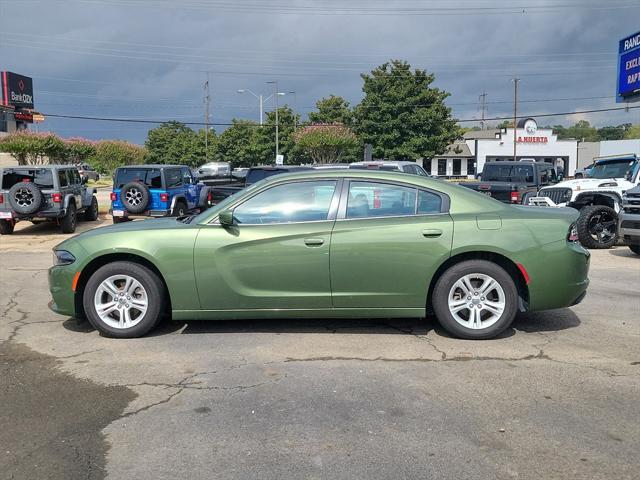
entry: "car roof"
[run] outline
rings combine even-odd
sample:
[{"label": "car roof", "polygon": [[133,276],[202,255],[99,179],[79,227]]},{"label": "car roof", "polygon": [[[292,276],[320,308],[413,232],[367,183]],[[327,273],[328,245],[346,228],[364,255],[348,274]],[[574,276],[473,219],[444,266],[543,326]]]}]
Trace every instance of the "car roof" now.
[{"label": "car roof", "polygon": [[417,165],[417,163],[412,161],[407,161],[385,160],[374,160],[370,161],[365,161],[353,162],[349,165],[377,165],[384,166],[409,165],[407,164]]},{"label": "car roof", "polygon": [[262,166],[253,166],[249,169],[256,170],[292,170],[290,171],[299,170],[304,171],[313,170],[313,167],[309,166],[293,165],[266,165]]},{"label": "car roof", "polygon": [[171,168],[193,168],[186,165],[164,164],[145,164],[143,165],[128,165],[117,167],[117,169],[121,169],[128,168],[135,169],[154,168],[158,169]]}]

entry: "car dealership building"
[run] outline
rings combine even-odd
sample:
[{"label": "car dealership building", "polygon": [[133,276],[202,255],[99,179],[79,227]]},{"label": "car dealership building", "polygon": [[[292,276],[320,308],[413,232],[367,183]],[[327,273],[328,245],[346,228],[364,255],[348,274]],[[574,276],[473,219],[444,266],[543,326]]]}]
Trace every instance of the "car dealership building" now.
[{"label": "car dealership building", "polygon": [[513,160],[514,156],[514,134],[515,136],[516,160],[532,160],[549,163],[553,165],[566,176],[572,176],[577,168],[578,148],[579,144],[578,140],[559,140],[552,129],[539,129],[535,120],[531,118],[520,120],[516,129],[506,128],[467,132],[462,139],[449,146],[444,154],[436,156],[424,162],[424,168],[434,176],[452,178],[472,178],[483,169],[485,163],[498,161]]}]

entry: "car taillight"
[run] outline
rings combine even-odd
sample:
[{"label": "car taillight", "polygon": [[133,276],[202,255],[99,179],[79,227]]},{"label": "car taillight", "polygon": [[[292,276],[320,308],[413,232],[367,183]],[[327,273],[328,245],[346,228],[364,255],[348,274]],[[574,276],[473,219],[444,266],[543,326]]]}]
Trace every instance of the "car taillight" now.
[{"label": "car taillight", "polygon": [[117,193],[113,192],[110,195],[110,199],[113,203],[114,202],[117,200]]},{"label": "car taillight", "polygon": [[516,191],[512,191],[510,197],[510,199],[511,203],[515,203],[516,204],[520,203],[521,199],[520,198],[520,193]]},{"label": "car taillight", "polygon": [[62,197],[61,193],[53,193],[51,196],[53,202],[56,203],[61,203],[62,199]]},{"label": "car taillight", "polygon": [[574,223],[570,225],[569,231],[567,237],[567,241],[572,242],[578,242],[579,240],[577,225]]},{"label": "car taillight", "polygon": [[210,202],[214,199],[213,198],[211,191],[209,191],[207,195],[207,201]]},{"label": "car taillight", "polygon": [[165,202],[167,202],[169,199],[169,195],[166,193],[161,193],[160,196],[160,201]]},{"label": "car taillight", "polygon": [[2,194],[0,194],[0,203],[4,203],[4,195]]}]

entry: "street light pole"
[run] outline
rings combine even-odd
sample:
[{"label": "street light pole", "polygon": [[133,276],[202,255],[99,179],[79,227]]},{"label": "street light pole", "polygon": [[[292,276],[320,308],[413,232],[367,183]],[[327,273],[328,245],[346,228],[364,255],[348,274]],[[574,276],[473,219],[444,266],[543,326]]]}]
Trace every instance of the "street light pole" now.
[{"label": "street light pole", "polygon": [[275,124],[276,156],[276,160],[279,155],[279,125],[278,98],[279,94],[278,89],[278,85],[277,81],[270,81],[269,84],[274,84],[275,92],[274,90],[275,102],[275,118],[276,126]]},{"label": "street light pole", "polygon": [[514,133],[513,144],[513,161],[517,161],[517,114],[518,92],[518,86],[520,79],[518,78],[514,78],[514,124],[513,126],[514,130],[513,135]]}]

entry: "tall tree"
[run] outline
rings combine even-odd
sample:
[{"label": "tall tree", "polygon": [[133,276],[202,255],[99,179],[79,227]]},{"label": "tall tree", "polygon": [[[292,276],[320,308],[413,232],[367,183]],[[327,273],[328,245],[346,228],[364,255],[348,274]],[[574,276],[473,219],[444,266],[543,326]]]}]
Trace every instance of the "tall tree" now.
[{"label": "tall tree", "polygon": [[636,124],[629,127],[625,133],[624,139],[640,139],[640,124]]},{"label": "tall tree", "polygon": [[331,95],[331,96],[323,98],[317,101],[316,104],[317,112],[309,112],[309,120],[313,123],[327,124],[338,123],[348,126],[352,125],[353,121],[353,111],[351,110],[349,102],[342,97]]},{"label": "tall tree", "polygon": [[[284,160],[286,164],[292,164],[299,163],[304,160],[304,155],[300,148],[298,148],[293,140],[294,126],[300,124],[300,118],[298,114],[294,114],[293,110],[288,105],[278,108],[278,123],[279,153],[284,155]],[[270,164],[275,163],[276,151],[276,130],[275,126],[276,122],[275,110],[266,113],[266,118],[265,125],[259,129],[260,144],[264,146],[268,152],[265,163]]]},{"label": "tall tree", "polygon": [[420,69],[413,70],[406,61],[394,60],[378,67],[369,74],[362,74],[364,98],[355,109],[355,131],[364,142],[372,144],[374,156],[378,158],[418,160],[442,153],[448,145],[461,135],[459,129],[451,114],[451,109],[444,104],[444,100],[448,97],[448,93],[432,86],[435,76]]},{"label": "tall tree", "polygon": [[273,163],[273,160],[270,156],[270,150],[265,137],[260,131],[263,127],[253,121],[233,119],[232,125],[222,132],[218,138],[217,147],[218,157],[220,160],[230,162],[233,167],[248,167],[265,163]]},{"label": "tall tree", "polygon": [[357,143],[357,138],[353,132],[347,127],[338,123],[331,124],[316,124],[307,126],[294,133],[293,138],[297,145],[308,154],[315,163],[322,163],[324,164],[338,162],[347,150],[352,147]]},{"label": "tall tree", "polygon": [[[170,164],[186,164],[194,167],[205,163],[204,144],[204,132],[200,135],[183,123],[175,121],[171,121],[162,124],[157,128],[149,130],[145,144],[148,151],[147,163]],[[215,133],[210,130],[209,135],[212,147],[215,145]]]}]

